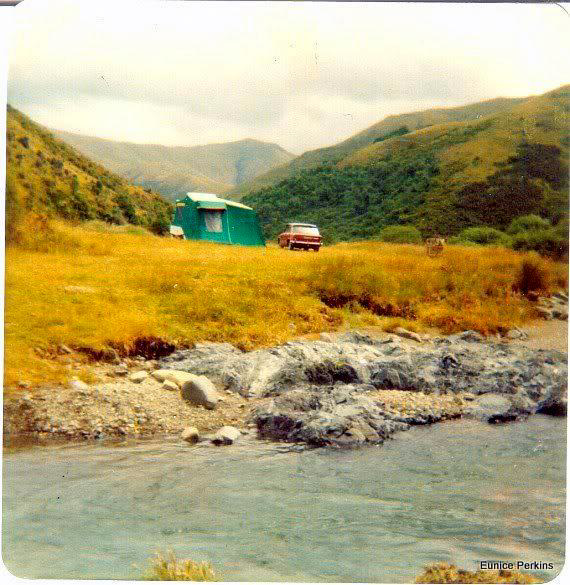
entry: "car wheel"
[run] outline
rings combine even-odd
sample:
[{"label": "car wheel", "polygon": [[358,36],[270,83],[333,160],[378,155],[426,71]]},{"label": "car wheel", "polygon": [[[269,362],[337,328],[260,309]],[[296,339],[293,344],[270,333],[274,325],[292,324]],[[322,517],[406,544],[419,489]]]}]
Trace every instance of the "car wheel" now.
[{"label": "car wheel", "polygon": [[294,246],[292,242],[289,242],[288,246],[289,250],[294,250]]}]

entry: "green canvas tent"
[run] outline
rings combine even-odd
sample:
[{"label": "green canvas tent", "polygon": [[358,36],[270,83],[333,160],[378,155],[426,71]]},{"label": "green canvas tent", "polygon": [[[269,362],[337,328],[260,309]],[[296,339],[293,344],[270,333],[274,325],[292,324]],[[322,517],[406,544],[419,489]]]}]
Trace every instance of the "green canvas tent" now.
[{"label": "green canvas tent", "polygon": [[204,193],[187,193],[186,197],[176,200],[175,209],[170,228],[170,234],[186,239],[203,240],[224,243],[254,246],[264,246],[265,242],[263,238],[259,221],[256,213],[253,209],[238,202],[219,198],[217,195]]}]

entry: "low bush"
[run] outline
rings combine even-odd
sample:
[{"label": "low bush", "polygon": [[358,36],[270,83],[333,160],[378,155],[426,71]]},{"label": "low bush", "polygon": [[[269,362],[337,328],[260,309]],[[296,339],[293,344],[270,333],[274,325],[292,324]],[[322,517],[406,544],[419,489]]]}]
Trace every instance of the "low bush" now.
[{"label": "low bush", "polygon": [[520,232],[514,235],[512,241],[512,246],[514,250],[521,251],[535,251],[542,255],[557,259],[564,259],[568,258],[569,247],[567,234],[556,228],[536,230]]},{"label": "low bush", "polygon": [[506,231],[510,234],[516,234],[522,232],[547,229],[552,226],[549,221],[533,214],[529,214],[513,219]]},{"label": "low bush", "polygon": [[527,258],[523,259],[517,276],[513,284],[513,289],[525,295],[531,291],[544,293],[550,290],[551,283],[550,274],[544,260],[537,256],[529,255]]},{"label": "low bush", "polygon": [[416,227],[409,225],[395,225],[393,226],[388,226],[383,229],[380,235],[380,239],[385,242],[394,243],[406,243],[417,244],[422,242],[421,234]]},{"label": "low bush", "polygon": [[482,245],[501,246],[508,247],[511,243],[508,235],[501,231],[490,227],[471,227],[463,230],[458,237],[458,242],[470,242]]}]

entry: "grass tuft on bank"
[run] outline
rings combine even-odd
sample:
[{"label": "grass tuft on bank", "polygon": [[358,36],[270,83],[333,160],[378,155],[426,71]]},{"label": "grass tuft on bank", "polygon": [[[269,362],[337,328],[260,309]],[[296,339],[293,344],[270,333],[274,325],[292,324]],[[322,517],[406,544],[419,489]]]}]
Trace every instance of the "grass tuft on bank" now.
[{"label": "grass tuft on bank", "polygon": [[172,551],[165,555],[162,553],[157,553],[155,557],[151,560],[151,567],[147,574],[143,575],[145,580],[156,581],[217,581],[217,577],[210,563],[204,562],[196,562],[189,560],[178,560]]},{"label": "grass tuft on bank", "polygon": [[533,306],[523,294],[535,289],[543,295],[567,287],[567,265],[531,254],[501,248],[448,246],[442,256],[430,259],[421,245],[373,242],[325,246],[319,254],[282,250],[276,247],[251,248],[160,238],[142,229],[91,222],[79,226],[30,216],[18,243],[6,247],[5,358],[5,384],[12,389],[23,379],[32,384],[65,383],[71,373],[59,348],[64,345],[80,356],[103,357],[111,348],[122,356],[138,352],[147,340],[184,347],[199,341],[230,342],[245,350],[281,343],[293,338],[351,327],[375,327],[389,331],[400,325],[419,331],[434,327],[448,333],[471,328],[490,335],[534,318]]},{"label": "grass tuft on bank", "polygon": [[444,563],[429,565],[425,570],[415,581],[415,583],[434,583],[445,584],[476,583],[491,583],[500,584],[504,583],[521,584],[541,583],[542,581],[531,575],[515,570],[479,570],[474,572],[457,568],[455,565]]}]

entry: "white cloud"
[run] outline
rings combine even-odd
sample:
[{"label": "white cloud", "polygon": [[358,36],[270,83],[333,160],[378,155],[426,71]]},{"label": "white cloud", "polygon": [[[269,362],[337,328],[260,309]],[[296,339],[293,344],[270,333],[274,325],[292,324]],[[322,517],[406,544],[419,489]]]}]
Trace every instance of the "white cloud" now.
[{"label": "white cloud", "polygon": [[569,17],[555,5],[481,5],[352,3],[118,2],[109,3],[66,0],[27,0],[16,9],[18,17],[10,72],[9,101],[42,123],[59,128],[125,140],[173,144],[197,144],[251,137],[273,141],[297,152],[329,144],[349,136],[386,115],[426,107],[467,103],[491,97],[540,93],[568,82]]}]

